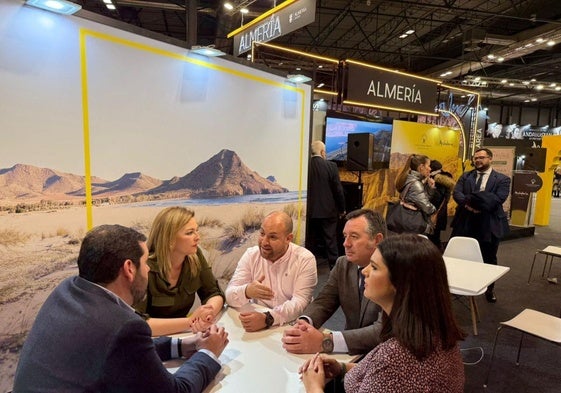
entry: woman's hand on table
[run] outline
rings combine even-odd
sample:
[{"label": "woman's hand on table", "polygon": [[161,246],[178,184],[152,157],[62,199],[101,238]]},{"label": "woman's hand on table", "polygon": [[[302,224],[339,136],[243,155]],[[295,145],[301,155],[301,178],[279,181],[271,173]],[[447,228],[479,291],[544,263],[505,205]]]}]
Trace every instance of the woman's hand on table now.
[{"label": "woman's hand on table", "polygon": [[299,373],[301,374],[301,378],[305,386],[307,393],[312,393],[323,392],[326,381],[326,378],[329,378],[326,372],[332,373],[331,367],[331,362],[334,361],[336,367],[338,362],[324,356],[318,353],[316,353],[313,357],[307,360],[299,369]]}]

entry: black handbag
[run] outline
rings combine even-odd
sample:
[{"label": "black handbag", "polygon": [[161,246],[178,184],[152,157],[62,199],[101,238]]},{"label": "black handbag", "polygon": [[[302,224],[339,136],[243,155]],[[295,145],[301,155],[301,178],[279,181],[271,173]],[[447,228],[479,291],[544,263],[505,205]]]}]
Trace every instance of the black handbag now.
[{"label": "black handbag", "polygon": [[[424,213],[420,210],[412,210],[404,205],[403,198],[399,202],[388,202],[388,206],[386,216],[386,225],[389,230],[395,233],[405,233],[426,234],[431,233],[431,225],[425,218]],[[411,184],[410,182],[407,188],[402,195],[406,195]]]}]

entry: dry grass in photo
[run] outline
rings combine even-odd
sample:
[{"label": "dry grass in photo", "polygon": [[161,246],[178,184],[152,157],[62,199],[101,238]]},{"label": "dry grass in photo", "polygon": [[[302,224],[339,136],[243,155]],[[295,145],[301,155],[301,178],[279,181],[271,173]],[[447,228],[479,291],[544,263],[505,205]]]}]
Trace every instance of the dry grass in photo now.
[{"label": "dry grass in photo", "polygon": [[12,246],[26,243],[30,239],[31,235],[20,231],[9,229],[0,229],[0,246]]}]

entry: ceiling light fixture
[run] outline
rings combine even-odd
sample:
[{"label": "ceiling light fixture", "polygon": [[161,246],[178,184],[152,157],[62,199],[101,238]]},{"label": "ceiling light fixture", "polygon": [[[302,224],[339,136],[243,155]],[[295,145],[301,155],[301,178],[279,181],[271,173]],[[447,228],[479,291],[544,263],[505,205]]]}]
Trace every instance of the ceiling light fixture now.
[{"label": "ceiling light fixture", "polygon": [[233,11],[234,7],[231,3],[227,2],[225,3],[224,4],[224,8],[226,8],[226,9],[231,11],[232,9]]},{"label": "ceiling light fixture", "polygon": [[83,6],[64,0],[27,0],[26,3],[27,5],[53,12],[65,15],[71,15],[75,13],[80,10]]},{"label": "ceiling light fixture", "polygon": [[549,46],[553,46],[557,43],[555,41],[551,40],[547,42],[547,45]]},{"label": "ceiling light fixture", "polygon": [[416,31],[412,29],[409,30],[404,33],[410,35],[412,34]]},{"label": "ceiling light fixture", "polygon": [[196,45],[191,48],[190,52],[193,53],[209,57],[214,57],[226,55],[227,54],[215,48],[214,45],[204,46],[200,46]]},{"label": "ceiling light fixture", "polygon": [[308,82],[312,80],[310,77],[300,74],[294,74],[290,75],[287,75],[287,79],[289,82],[296,83],[303,83]]}]

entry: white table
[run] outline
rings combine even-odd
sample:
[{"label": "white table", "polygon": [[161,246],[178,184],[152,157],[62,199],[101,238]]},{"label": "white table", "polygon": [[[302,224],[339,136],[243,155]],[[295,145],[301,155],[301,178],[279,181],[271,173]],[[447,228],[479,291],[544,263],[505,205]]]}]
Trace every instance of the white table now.
[{"label": "white table", "polygon": [[471,294],[476,295],[490,284],[496,281],[509,271],[510,267],[481,263],[455,258],[443,256],[446,265],[448,281],[450,289],[460,290]]},{"label": "white table", "polygon": [[[304,386],[300,380],[298,369],[304,361],[314,355],[297,355],[288,353],[283,349],[281,340],[284,330],[290,326],[277,327],[257,332],[247,333],[243,328],[238,318],[238,311],[232,308],[226,308],[216,325],[224,326],[229,335],[229,343],[219,358],[222,363],[222,368],[218,375],[205,391],[207,393],[213,392],[252,393],[273,392],[280,393],[285,392],[290,393],[305,392]],[[177,359],[165,364],[172,373],[180,364]],[[338,354],[333,356],[341,361],[352,361],[354,357],[344,354]],[[185,337],[189,334],[183,334],[176,337]]]}]

